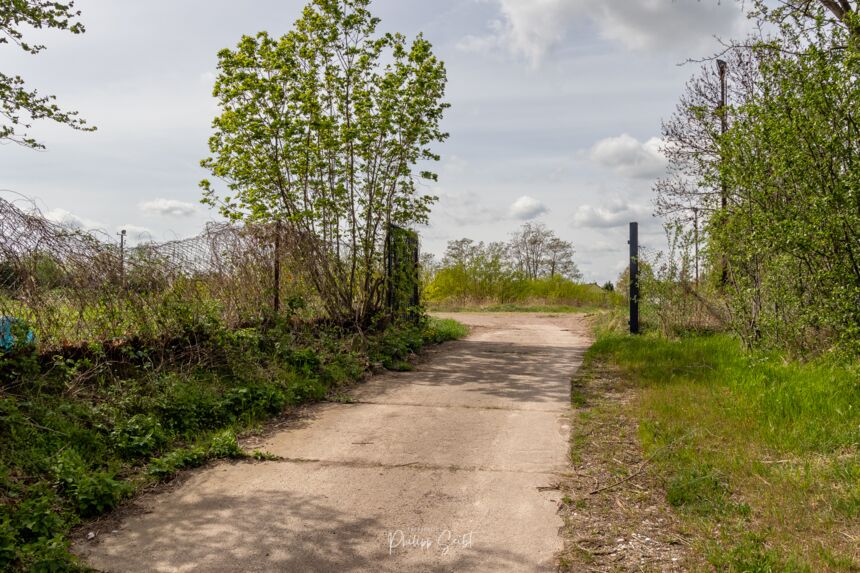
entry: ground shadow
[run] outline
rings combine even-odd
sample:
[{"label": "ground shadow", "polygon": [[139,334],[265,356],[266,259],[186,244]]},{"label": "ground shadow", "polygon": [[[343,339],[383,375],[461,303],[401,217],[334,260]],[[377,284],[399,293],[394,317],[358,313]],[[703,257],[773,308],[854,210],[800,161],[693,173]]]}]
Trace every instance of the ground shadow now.
[{"label": "ground shadow", "polygon": [[420,570],[430,572],[482,570],[489,571],[526,571],[535,569],[536,564],[527,562],[523,557],[507,550],[481,548],[479,539],[472,547],[455,549],[449,555],[433,554],[439,548],[432,548],[422,555],[420,548],[396,549],[390,555],[388,533],[397,525],[382,523],[376,518],[357,518],[338,508],[334,501],[323,496],[303,495],[281,491],[262,491],[255,493],[253,503],[244,497],[219,494],[159,509],[157,513],[139,516],[133,529],[122,531],[116,538],[109,535],[101,542],[80,542],[75,550],[84,557],[90,556],[92,565],[105,571],[198,571],[217,572],[236,571],[339,572]]}]

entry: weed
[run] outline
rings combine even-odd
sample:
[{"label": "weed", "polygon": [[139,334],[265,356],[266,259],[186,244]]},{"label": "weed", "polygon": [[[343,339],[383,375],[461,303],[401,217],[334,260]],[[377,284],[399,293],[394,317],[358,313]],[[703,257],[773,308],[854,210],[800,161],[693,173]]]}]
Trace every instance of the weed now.
[{"label": "weed", "polygon": [[90,348],[84,357],[57,356],[38,359],[32,354],[0,355],[3,392],[0,396],[0,571],[64,571],[78,568],[68,549],[67,532],[79,522],[110,510],[144,484],[167,479],[184,469],[196,467],[216,458],[277,459],[267,452],[245,453],[239,446],[236,434],[284,411],[287,406],[321,400],[347,382],[362,378],[372,361],[397,363],[405,360],[426,345],[462,336],[466,330],[453,321],[428,321],[418,325],[395,325],[367,336],[334,328],[287,323],[230,331],[217,320],[217,313],[185,308],[177,301],[175,319],[188,339],[176,352],[194,351],[195,360],[191,365],[165,357],[146,347],[123,348],[118,363],[107,361],[103,348]]},{"label": "weed", "polygon": [[160,423],[154,415],[136,414],[126,420],[121,421],[111,433],[111,440],[114,447],[125,457],[140,457],[148,455],[157,450],[166,443],[167,437]]},{"label": "weed", "polygon": [[462,338],[468,335],[469,330],[468,327],[452,319],[446,319],[430,318],[427,323],[424,329],[423,336],[425,343],[437,344],[448,341]]},{"label": "weed", "polygon": [[580,380],[574,379],[571,384],[571,402],[574,407],[579,408],[583,408],[588,404],[585,386]]},{"label": "weed", "polygon": [[680,467],[674,471],[666,487],[666,497],[671,506],[695,513],[704,514],[722,510],[724,508],[729,491],[724,479],[715,468],[709,465],[694,462],[685,467]]},{"label": "weed", "polygon": [[[718,571],[764,571],[853,570],[843,561],[823,557],[853,552],[847,536],[860,534],[856,519],[860,512],[860,464],[856,455],[860,444],[860,390],[857,364],[824,357],[807,363],[794,362],[772,353],[746,352],[739,340],[727,335],[687,336],[669,340],[653,334],[631,337],[611,328],[598,328],[598,339],[585,361],[611,361],[638,390],[638,403],[631,407],[640,420],[639,434],[646,454],[655,455],[653,464],[665,485],[667,501],[685,517],[686,526],[707,548],[707,561]],[[581,447],[574,434],[572,448]]]},{"label": "weed", "polygon": [[267,451],[255,450],[250,454],[250,457],[258,461],[277,461],[283,459],[282,457]]},{"label": "weed", "polygon": [[758,534],[747,534],[739,536],[741,540],[727,543],[728,549],[723,545],[716,545],[710,548],[707,558],[709,563],[718,571],[729,573],[807,573],[811,571],[810,567],[793,557],[785,558],[777,551],[767,547],[765,537]]}]

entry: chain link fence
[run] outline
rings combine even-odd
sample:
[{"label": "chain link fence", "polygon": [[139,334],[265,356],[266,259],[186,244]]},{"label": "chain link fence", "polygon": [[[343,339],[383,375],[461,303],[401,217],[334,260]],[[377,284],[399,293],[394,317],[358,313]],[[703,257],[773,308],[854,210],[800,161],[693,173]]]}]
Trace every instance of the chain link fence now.
[{"label": "chain link fence", "polygon": [[0,198],[0,316],[5,323],[26,324],[33,332],[40,350],[47,351],[96,343],[117,343],[136,338],[154,342],[171,339],[206,321],[219,320],[231,328],[260,323],[270,317],[281,301],[298,292],[299,280],[290,273],[285,239],[276,242],[276,225],[243,226],[227,224],[209,224],[202,234],[188,239],[159,243],[152,242],[121,249],[119,242],[104,233],[75,230],[46,219],[31,202],[21,201],[14,203]]}]

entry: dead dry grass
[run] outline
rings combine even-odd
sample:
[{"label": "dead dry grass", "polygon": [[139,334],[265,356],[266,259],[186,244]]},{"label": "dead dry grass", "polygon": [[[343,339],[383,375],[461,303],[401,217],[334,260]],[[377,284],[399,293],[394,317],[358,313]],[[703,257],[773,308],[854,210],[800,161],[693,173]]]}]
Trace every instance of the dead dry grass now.
[{"label": "dead dry grass", "polygon": [[558,560],[560,572],[680,572],[688,570],[688,542],[679,523],[668,506],[660,482],[651,465],[652,459],[644,457],[638,436],[638,425],[632,406],[636,390],[605,365],[590,365],[573,381],[573,401],[570,472],[560,483],[563,499],[560,507],[565,523],[563,533],[565,547]]}]

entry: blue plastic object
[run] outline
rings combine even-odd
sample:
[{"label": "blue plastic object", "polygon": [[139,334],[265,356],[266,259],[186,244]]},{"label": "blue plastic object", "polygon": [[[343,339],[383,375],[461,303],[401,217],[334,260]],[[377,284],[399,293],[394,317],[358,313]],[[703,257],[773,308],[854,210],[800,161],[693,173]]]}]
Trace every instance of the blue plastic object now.
[{"label": "blue plastic object", "polygon": [[[14,317],[2,316],[0,319],[0,350],[7,352],[17,347],[34,345],[35,341],[35,334],[27,327],[25,322],[20,319]],[[21,333],[26,329],[26,333],[22,338],[24,340],[19,340]]]}]

